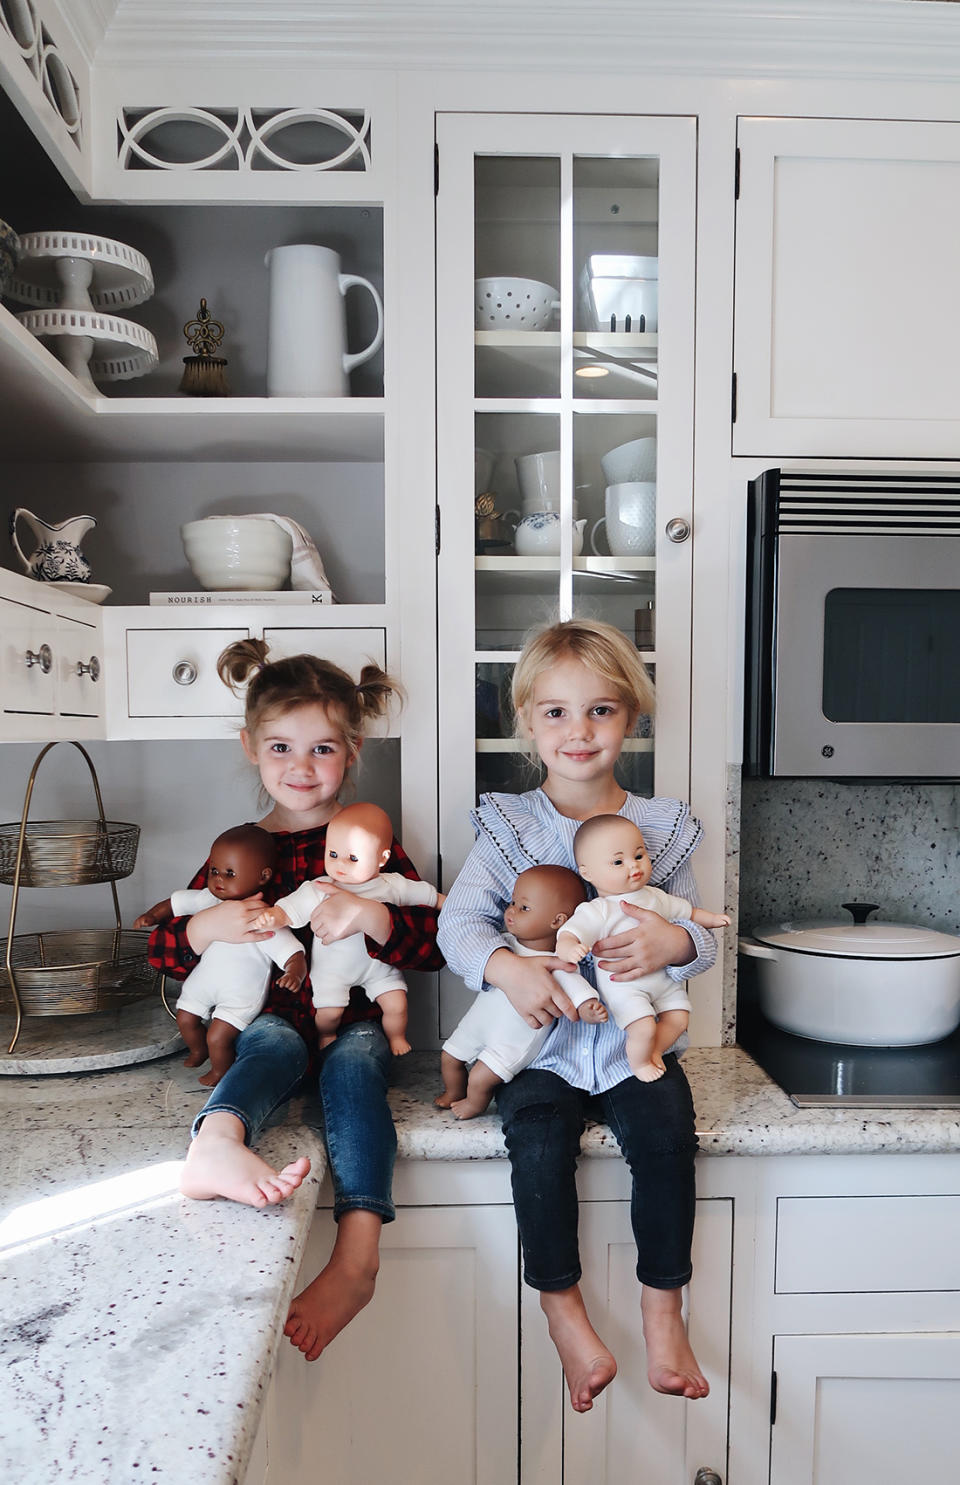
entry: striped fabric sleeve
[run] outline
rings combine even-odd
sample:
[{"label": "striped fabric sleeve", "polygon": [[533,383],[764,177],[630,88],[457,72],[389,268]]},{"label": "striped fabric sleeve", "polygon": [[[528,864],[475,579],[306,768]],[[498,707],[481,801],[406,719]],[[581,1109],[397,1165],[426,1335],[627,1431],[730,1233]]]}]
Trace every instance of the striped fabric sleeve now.
[{"label": "striped fabric sleeve", "polygon": [[[678,982],[694,977],[714,966],[717,955],[717,941],[712,931],[694,923],[690,920],[678,919],[675,923],[686,930],[692,941],[697,954],[693,961],[683,965],[666,965],[666,972],[671,979]],[[667,879],[658,885],[669,894],[686,899],[694,906],[700,906],[699,894],[691,863],[687,860]]]}]

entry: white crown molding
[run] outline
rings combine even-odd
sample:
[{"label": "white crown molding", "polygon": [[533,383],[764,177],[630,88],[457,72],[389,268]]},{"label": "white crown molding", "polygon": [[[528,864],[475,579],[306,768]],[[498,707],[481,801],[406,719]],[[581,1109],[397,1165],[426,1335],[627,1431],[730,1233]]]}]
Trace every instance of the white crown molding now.
[{"label": "white crown molding", "polygon": [[53,6],[88,64],[92,64],[121,0],[52,0]]},{"label": "white crown molding", "polygon": [[355,0],[346,4],[319,0],[136,0],[59,0],[64,11],[87,11],[87,36],[102,36],[95,53],[96,66],[245,61],[419,70],[443,68],[499,71],[681,72],[713,75],[832,76],[960,79],[960,11],[951,0],[687,0],[499,0]]}]

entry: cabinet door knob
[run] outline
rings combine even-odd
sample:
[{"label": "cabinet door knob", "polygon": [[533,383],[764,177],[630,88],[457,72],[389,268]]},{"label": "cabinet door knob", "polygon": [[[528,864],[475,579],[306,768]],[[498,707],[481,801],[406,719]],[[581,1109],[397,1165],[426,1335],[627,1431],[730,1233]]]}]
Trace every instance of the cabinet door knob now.
[{"label": "cabinet door knob", "polygon": [[[691,525],[685,518],[675,517],[668,521],[665,528],[666,535],[671,542],[678,544],[685,542],[691,536]],[[706,1482],[706,1485],[711,1485],[711,1482]]]},{"label": "cabinet door knob", "polygon": [[76,674],[79,676],[86,674],[90,675],[92,681],[96,682],[99,677],[101,668],[98,656],[92,655],[88,664],[78,660],[76,667]]},{"label": "cabinet door knob", "polygon": [[25,662],[27,667],[31,668],[35,665],[39,665],[42,673],[47,674],[51,671],[53,658],[50,646],[44,642],[35,653],[29,649],[25,652]]},{"label": "cabinet door knob", "polygon": [[702,1467],[698,1469],[694,1478],[694,1485],[723,1485],[722,1478],[719,1473],[708,1467]]},{"label": "cabinet door knob", "polygon": [[178,685],[185,686],[193,684],[198,677],[198,669],[194,662],[187,660],[182,660],[173,667],[172,675],[174,680]]}]

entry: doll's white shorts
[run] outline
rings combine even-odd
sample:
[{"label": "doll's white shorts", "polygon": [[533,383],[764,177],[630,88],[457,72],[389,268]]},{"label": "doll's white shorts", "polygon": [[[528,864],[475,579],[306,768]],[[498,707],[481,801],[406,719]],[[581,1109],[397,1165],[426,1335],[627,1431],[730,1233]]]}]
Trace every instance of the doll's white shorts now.
[{"label": "doll's white shorts", "polygon": [[691,1004],[684,982],[675,982],[664,970],[635,981],[611,981],[609,972],[596,968],[599,994],[619,1028],[624,1029],[636,1020],[657,1015],[668,1010],[690,1010]]},{"label": "doll's white shorts", "polygon": [[208,993],[193,991],[186,986],[178,999],[175,1008],[196,1015],[205,1021],[216,1019],[223,1021],[241,1031],[251,1024],[263,1008],[267,993],[266,988],[254,999],[225,1004]]},{"label": "doll's white shorts", "polygon": [[370,1001],[374,1001],[388,990],[400,990],[406,992],[407,986],[403,977],[395,967],[370,958],[366,951],[364,936],[359,934],[329,945],[321,945],[315,939],[312,952],[310,973],[313,1004],[316,1009],[348,1006],[351,986],[361,986]]},{"label": "doll's white shorts", "polygon": [[[535,1058],[553,1026],[553,1021],[545,1027],[533,1028],[524,1020],[501,989],[491,988],[477,994],[474,1002],[443,1046],[443,1051],[466,1064],[479,1059],[504,1082],[509,1082]],[[576,1006],[596,997],[596,991],[579,975],[557,970],[556,977]]]}]

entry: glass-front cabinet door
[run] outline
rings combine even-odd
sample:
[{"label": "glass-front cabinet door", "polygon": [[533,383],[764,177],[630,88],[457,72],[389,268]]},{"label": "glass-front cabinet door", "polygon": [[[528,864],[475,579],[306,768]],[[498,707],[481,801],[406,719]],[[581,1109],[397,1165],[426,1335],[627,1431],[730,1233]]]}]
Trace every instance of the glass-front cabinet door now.
[{"label": "glass-front cabinet door", "polygon": [[528,629],[548,619],[590,615],[617,625],[641,651],[658,687],[657,718],[643,718],[622,759],[622,782],[635,793],[689,794],[689,734],[696,127],[690,118],[458,114],[438,119],[437,286],[440,759],[441,847],[447,886],[473,843],[467,811],[483,791],[529,789],[538,780],[523,742],[515,737],[510,701],[511,670]]}]

